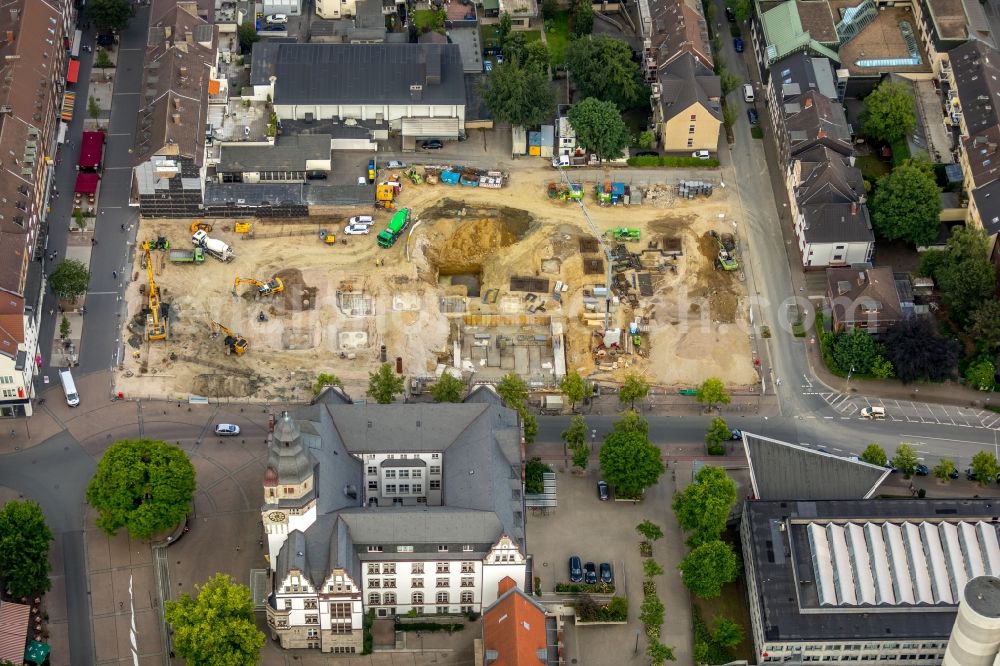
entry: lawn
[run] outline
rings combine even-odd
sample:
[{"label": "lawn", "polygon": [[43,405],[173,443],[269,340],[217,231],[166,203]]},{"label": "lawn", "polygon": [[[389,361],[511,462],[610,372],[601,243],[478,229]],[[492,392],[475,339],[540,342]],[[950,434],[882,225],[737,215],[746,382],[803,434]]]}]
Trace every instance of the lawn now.
[{"label": "lawn", "polygon": [[445,15],[443,11],[435,10],[416,10],[412,12],[411,17],[418,33],[423,33],[435,30],[443,32]]},{"label": "lawn", "polygon": [[856,158],[856,166],[861,172],[864,178],[874,183],[880,178],[889,173],[889,166],[884,162],[875,154],[868,155],[860,156]]},{"label": "lawn", "polygon": [[545,21],[546,37],[551,56],[551,61],[553,65],[560,65],[565,63],[565,54],[569,39],[569,13],[566,11],[559,11],[555,17]]}]

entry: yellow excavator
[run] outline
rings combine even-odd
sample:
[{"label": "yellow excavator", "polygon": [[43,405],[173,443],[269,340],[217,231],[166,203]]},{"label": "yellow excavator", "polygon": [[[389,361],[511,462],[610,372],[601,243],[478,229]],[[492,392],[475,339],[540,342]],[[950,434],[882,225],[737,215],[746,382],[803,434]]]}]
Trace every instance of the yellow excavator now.
[{"label": "yellow excavator", "polygon": [[250,278],[246,278],[236,277],[234,282],[233,293],[236,294],[240,285],[244,283],[250,283],[257,287],[258,293],[262,296],[266,296],[281,293],[284,289],[283,281],[277,277],[272,277],[270,281],[265,282]]},{"label": "yellow excavator", "polygon": [[211,321],[212,338],[216,338],[221,333],[225,335],[224,342],[226,346],[226,354],[242,355],[248,350],[249,346],[248,341],[242,336],[233,332],[231,329],[217,322]]},{"label": "yellow excavator", "polygon": [[151,341],[165,340],[167,336],[166,322],[160,319],[160,306],[159,289],[155,282],[154,274],[149,245],[145,245],[144,250],[144,257],[148,278],[148,307],[150,311],[146,318],[146,329],[147,339]]}]

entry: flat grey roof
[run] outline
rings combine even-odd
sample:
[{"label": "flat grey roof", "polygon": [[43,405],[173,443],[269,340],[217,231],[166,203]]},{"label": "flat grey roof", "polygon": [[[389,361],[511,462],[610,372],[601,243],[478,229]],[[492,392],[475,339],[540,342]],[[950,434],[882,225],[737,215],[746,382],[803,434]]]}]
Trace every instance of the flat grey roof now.
[{"label": "flat grey roof", "polygon": [[306,160],[329,160],[331,156],[331,136],[323,134],[305,134],[303,135],[281,136],[276,138],[274,145],[257,145],[223,144],[220,151],[220,160],[216,170],[220,172],[285,171],[306,170]]}]

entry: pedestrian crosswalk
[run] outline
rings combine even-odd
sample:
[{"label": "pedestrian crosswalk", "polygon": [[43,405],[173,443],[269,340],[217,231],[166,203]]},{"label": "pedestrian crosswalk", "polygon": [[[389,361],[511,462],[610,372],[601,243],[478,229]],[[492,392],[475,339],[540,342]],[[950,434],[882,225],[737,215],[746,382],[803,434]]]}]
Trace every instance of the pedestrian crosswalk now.
[{"label": "pedestrian crosswalk", "polygon": [[835,415],[809,415],[805,418],[861,418],[861,411],[864,407],[873,406],[884,407],[887,421],[906,423],[938,424],[974,428],[1000,430],[1000,414],[984,409],[924,403],[904,400],[870,398],[850,393],[811,391],[812,385],[803,385],[803,394],[821,397],[834,411]]}]

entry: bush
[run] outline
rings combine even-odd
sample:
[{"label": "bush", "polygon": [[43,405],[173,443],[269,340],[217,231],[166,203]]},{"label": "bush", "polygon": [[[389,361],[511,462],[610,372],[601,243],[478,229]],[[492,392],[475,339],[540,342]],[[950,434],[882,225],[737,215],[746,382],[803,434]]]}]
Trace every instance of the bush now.
[{"label": "bush", "polygon": [[652,559],[645,559],[643,562],[644,575],[647,577],[653,577],[661,575],[664,573],[664,569],[659,563]]},{"label": "bush", "polygon": [[576,602],[575,606],[576,614],[580,622],[622,622],[627,621],[628,611],[628,603],[624,597],[615,596],[605,605],[600,605],[590,596],[581,596]]},{"label": "bush", "polygon": [[650,628],[658,628],[663,624],[665,615],[665,608],[663,604],[655,594],[650,594],[645,596],[640,608],[640,619],[647,630],[647,636]]},{"label": "bush", "polygon": [[612,593],[616,590],[613,584],[599,582],[594,584],[580,583],[556,583],[553,590],[558,593],[577,594],[607,594]]},{"label": "bush", "polygon": [[529,494],[537,494],[543,492],[543,474],[553,471],[551,467],[543,463],[536,457],[528,461],[525,468],[525,492]]},{"label": "bush", "polygon": [[716,159],[703,160],[698,158],[685,156],[643,156],[639,157],[632,157],[627,160],[628,165],[634,167],[662,167],[685,168],[715,168],[719,167],[719,161]]},{"label": "bush", "polygon": [[654,523],[648,520],[645,520],[636,526],[636,531],[642,536],[651,541],[657,540],[663,537],[662,529]]},{"label": "bush", "polygon": [[461,623],[447,623],[425,622],[410,622],[404,623],[397,621],[395,624],[395,630],[404,632],[417,631],[438,632],[443,631],[452,632],[464,630],[465,625]]},{"label": "bush", "polygon": [[643,580],[643,595],[655,595],[657,590],[656,582],[652,580]]},{"label": "bush", "polygon": [[792,330],[794,337],[804,338],[806,334],[806,330],[804,325],[801,321],[797,321],[792,324]]},{"label": "bush", "polygon": [[375,609],[370,609],[365,615],[363,621],[363,655],[371,654],[373,651],[373,636],[371,630],[375,615]]},{"label": "bush", "polygon": [[759,126],[751,126],[751,134],[752,138],[757,139],[763,139],[764,135],[763,129]]}]

